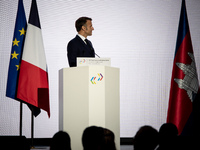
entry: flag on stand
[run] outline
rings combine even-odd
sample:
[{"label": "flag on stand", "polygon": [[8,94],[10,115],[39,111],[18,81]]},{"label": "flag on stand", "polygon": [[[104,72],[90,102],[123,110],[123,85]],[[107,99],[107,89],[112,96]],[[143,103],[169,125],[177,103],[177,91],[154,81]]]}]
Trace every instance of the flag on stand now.
[{"label": "flag on stand", "polygon": [[49,93],[48,76],[46,60],[43,42],[41,28],[38,11],[36,0],[32,0],[31,8],[29,18],[24,46],[19,76],[18,89],[17,94],[17,98],[18,98],[34,106],[42,109],[46,111],[47,112],[49,117],[50,117],[49,99]]},{"label": "flag on stand", "polygon": [[[23,0],[19,0],[18,3],[18,8],[15,26],[11,52],[10,63],[8,71],[7,87],[6,92],[6,96],[11,98],[22,102],[21,100],[17,98],[17,91],[19,74],[21,61],[23,52],[23,48],[25,39],[25,35],[27,27],[27,25],[25,13],[23,4]],[[34,109],[34,116],[35,116],[39,115],[40,111],[40,109],[30,105],[29,103],[28,105],[29,109],[31,106],[33,111]]]},{"label": "flag on stand", "polygon": [[185,0],[183,0],[182,3],[180,18],[179,23],[178,33],[174,59],[172,75],[171,82],[171,86],[169,100],[168,110],[167,121],[168,123],[172,123],[176,125],[178,129],[178,133],[181,134],[189,120],[191,121],[191,116],[193,109],[193,102],[198,92],[199,86],[196,68],[195,62],[192,45],[189,27],[186,9],[185,2]]},{"label": "flag on stand", "polygon": [[11,98],[13,99],[20,100],[16,97],[17,95],[17,89],[20,64],[22,55],[24,42],[26,30],[27,25],[25,13],[24,9],[23,2],[24,1],[20,0],[18,2],[18,7],[16,19],[14,33],[12,44],[10,60],[10,64],[9,65],[7,83],[6,96]]}]

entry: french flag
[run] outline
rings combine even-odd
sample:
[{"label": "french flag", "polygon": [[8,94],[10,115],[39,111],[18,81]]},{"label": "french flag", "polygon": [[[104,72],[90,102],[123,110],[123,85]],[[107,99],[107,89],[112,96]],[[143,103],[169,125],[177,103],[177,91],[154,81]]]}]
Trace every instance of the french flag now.
[{"label": "french flag", "polygon": [[39,17],[37,5],[36,0],[32,0],[31,8],[30,13],[25,40],[22,58],[20,69],[18,85],[17,99],[18,98],[27,103],[44,110],[47,112],[49,117],[50,117],[49,96],[48,74],[45,54],[43,42]]},{"label": "french flag", "polygon": [[172,75],[171,82],[171,86],[169,100],[167,120],[168,123],[172,123],[176,125],[178,129],[179,135],[191,135],[195,132],[192,131],[194,126],[194,103],[197,99],[198,95],[199,85],[196,68],[195,61],[192,44],[189,27],[186,9],[185,2],[185,0],[183,0],[182,3],[180,18],[179,23],[178,33],[176,46],[174,59]]}]

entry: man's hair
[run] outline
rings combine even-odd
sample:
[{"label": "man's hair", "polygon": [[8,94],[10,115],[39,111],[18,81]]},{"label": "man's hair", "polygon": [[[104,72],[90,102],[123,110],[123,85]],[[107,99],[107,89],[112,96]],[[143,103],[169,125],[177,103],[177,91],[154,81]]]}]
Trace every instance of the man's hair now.
[{"label": "man's hair", "polygon": [[87,20],[93,21],[92,20],[92,19],[88,17],[80,17],[80,18],[76,20],[75,25],[77,32],[79,32],[81,30],[82,26],[86,24]]}]

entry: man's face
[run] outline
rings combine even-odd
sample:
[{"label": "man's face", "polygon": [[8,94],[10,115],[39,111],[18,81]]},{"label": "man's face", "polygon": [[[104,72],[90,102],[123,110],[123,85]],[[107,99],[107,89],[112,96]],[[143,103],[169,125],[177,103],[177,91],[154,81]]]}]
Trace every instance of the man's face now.
[{"label": "man's face", "polygon": [[86,36],[91,36],[92,34],[92,32],[94,29],[92,25],[92,24],[91,20],[87,20],[85,28],[85,32]]}]

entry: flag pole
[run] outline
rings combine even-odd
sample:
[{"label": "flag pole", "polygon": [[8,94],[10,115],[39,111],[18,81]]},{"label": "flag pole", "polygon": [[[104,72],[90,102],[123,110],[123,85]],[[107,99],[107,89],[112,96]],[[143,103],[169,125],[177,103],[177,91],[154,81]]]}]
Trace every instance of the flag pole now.
[{"label": "flag pole", "polygon": [[19,129],[20,127],[19,132],[21,133],[19,133],[21,137],[22,135],[22,122],[23,108],[23,104],[20,100],[20,125]]},{"label": "flag pole", "polygon": [[33,112],[34,110],[32,105],[31,110],[31,148],[34,148],[33,142],[34,143],[33,141],[34,137],[34,117]]}]

